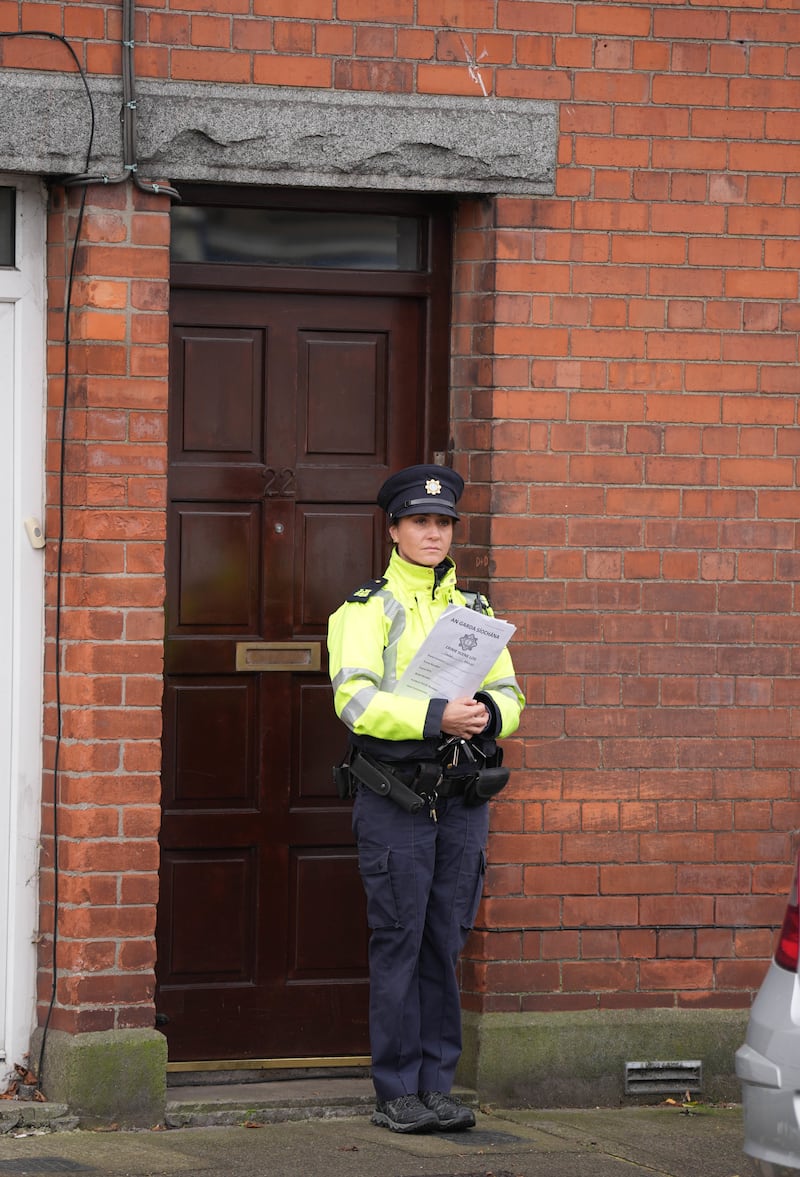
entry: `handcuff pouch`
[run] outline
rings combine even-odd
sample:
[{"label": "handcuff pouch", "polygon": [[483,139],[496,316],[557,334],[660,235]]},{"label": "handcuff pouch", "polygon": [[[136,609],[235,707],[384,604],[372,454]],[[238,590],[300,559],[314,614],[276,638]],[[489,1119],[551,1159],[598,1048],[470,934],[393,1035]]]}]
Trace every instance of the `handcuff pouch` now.
[{"label": "handcuff pouch", "polygon": [[464,794],[464,805],[473,807],[486,803],[490,798],[500,792],[507,785],[511,770],[497,766],[482,769],[471,777],[466,784]]}]

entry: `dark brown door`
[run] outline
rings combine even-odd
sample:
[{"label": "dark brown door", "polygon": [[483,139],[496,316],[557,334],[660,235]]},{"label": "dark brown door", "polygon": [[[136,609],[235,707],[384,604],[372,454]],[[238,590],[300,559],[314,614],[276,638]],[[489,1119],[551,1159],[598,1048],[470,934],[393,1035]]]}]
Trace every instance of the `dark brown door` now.
[{"label": "dark brown door", "polygon": [[386,279],[373,294],[359,289],[352,275],[335,282],[296,273],[280,289],[276,270],[243,279],[237,267],[215,267],[211,286],[172,286],[170,446],[161,891],[158,930],[158,1010],[172,1060],[351,1056],[367,1053],[367,928],[350,829],[351,805],[335,796],[330,768],[345,748],[345,733],[333,710],[325,647],[327,616],[360,580],[380,570],[385,556],[384,523],[374,504],[375,491],[391,469],[425,458],[430,378],[430,299],[392,291]]}]

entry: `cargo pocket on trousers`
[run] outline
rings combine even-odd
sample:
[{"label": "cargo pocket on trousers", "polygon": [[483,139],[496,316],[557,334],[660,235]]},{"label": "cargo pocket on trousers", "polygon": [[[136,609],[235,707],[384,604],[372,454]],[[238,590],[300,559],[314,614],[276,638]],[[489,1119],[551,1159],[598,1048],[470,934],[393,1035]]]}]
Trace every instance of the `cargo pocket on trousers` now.
[{"label": "cargo pocket on trousers", "polygon": [[365,890],[367,905],[367,919],[369,927],[373,930],[400,926],[396,901],[389,866],[390,849],[383,847],[366,847],[359,852],[359,870]]},{"label": "cargo pocket on trousers", "polygon": [[486,853],[481,849],[479,857],[477,876],[472,882],[471,892],[465,904],[464,916],[461,926],[466,931],[471,930],[474,926],[482,895],[486,865]]}]

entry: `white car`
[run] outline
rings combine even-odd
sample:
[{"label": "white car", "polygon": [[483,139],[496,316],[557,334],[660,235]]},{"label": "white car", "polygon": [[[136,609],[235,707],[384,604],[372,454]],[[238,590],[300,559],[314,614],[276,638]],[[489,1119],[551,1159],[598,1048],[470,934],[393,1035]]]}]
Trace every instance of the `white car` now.
[{"label": "white car", "polygon": [[800,942],[800,910],[798,906],[798,860],[785,916],[774,957],[752,1007],[744,1045],[736,1052],[736,1073],[741,1081],[745,1139],[744,1150],[749,1156],[759,1177],[800,1177],[800,978],[797,973]]}]

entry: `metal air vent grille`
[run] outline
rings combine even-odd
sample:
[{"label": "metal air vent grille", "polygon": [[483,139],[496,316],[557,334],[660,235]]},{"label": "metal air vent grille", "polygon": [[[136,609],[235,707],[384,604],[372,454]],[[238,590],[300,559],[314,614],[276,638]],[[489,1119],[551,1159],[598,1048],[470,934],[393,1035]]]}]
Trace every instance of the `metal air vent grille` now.
[{"label": "metal air vent grille", "polygon": [[677,1061],[641,1061],[625,1062],[625,1095],[654,1094],[683,1094],[688,1091],[692,1095],[702,1090],[702,1062],[698,1060],[681,1060]]}]

